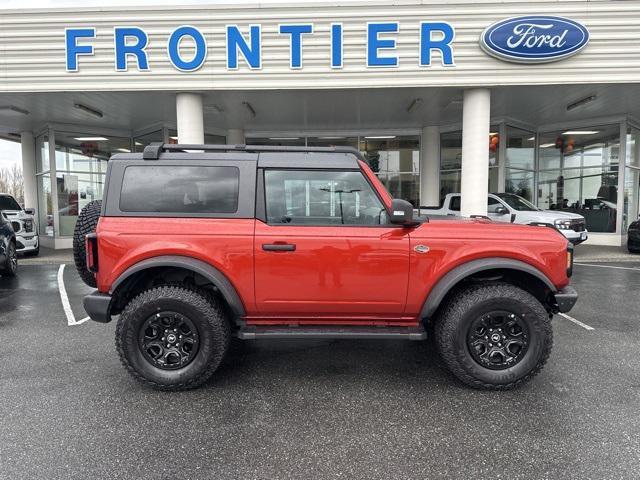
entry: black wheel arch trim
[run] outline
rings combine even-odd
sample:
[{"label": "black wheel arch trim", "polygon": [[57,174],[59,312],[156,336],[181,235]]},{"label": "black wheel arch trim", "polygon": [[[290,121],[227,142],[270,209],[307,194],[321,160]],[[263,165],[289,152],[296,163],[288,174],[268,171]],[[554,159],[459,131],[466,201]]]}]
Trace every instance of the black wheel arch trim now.
[{"label": "black wheel arch trim", "polygon": [[465,263],[454,268],[445,274],[430,291],[423,305],[420,316],[421,319],[429,318],[435,313],[447,293],[461,281],[470,276],[483,271],[497,269],[503,269],[516,270],[533,275],[544,283],[552,292],[556,292],[557,289],[548,277],[537,268],[525,262],[513,259],[494,257],[475,260]]},{"label": "black wheel arch trim", "polygon": [[117,291],[118,287],[130,277],[136,273],[152,268],[161,267],[174,267],[189,270],[202,276],[210,281],[219,291],[229,306],[235,318],[238,319],[245,316],[245,309],[241,299],[234,286],[222,272],[210,264],[201,260],[190,257],[177,255],[167,255],[154,257],[143,260],[133,265],[124,271],[115,281],[112,285],[110,292],[112,294]]}]

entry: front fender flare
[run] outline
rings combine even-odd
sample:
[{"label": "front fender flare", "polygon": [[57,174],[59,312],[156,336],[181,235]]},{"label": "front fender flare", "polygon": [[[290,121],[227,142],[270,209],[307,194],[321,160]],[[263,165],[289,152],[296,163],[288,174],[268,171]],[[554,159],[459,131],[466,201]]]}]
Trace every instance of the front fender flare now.
[{"label": "front fender flare", "polygon": [[138,272],[152,268],[161,267],[173,267],[185,269],[192,271],[206,278],[218,289],[230,308],[233,314],[237,318],[245,317],[245,309],[240,297],[235,288],[226,276],[219,270],[210,264],[203,261],[189,257],[176,255],[168,255],[149,258],[141,261],[133,265],[127,269],[113,282],[110,292],[112,295],[120,285],[133,275]]},{"label": "front fender flare", "polygon": [[540,280],[554,293],[557,289],[546,275],[534,266],[518,260],[498,257],[492,257],[470,261],[458,266],[451,270],[442,277],[430,291],[423,305],[420,316],[421,319],[428,318],[434,314],[440,305],[447,293],[456,285],[465,278],[482,271],[497,269],[517,270],[532,275]]}]

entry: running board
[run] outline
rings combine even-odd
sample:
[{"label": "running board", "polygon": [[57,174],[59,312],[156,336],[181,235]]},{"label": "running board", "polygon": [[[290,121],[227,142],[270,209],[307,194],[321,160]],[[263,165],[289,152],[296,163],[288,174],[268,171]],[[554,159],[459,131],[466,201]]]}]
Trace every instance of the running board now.
[{"label": "running board", "polygon": [[325,327],[289,326],[285,327],[267,326],[248,326],[240,329],[237,333],[237,337],[244,340],[265,339],[305,338],[312,339],[388,339],[411,340],[423,340],[427,338],[427,334],[423,327],[342,327]]}]

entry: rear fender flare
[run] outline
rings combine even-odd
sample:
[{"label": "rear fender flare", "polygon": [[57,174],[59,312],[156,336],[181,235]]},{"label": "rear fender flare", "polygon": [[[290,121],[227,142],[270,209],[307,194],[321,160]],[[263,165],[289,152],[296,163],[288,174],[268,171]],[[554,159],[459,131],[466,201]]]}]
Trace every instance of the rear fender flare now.
[{"label": "rear fender flare", "polygon": [[145,259],[133,265],[124,271],[113,283],[110,292],[112,295],[117,290],[120,285],[133,275],[147,269],[159,267],[174,267],[189,270],[202,276],[210,281],[218,290],[229,306],[236,320],[245,316],[245,309],[240,297],[235,288],[226,276],[219,270],[210,264],[200,260],[184,256],[174,255],[176,256],[161,256]]},{"label": "rear fender flare", "polygon": [[534,266],[518,260],[496,257],[475,260],[458,266],[448,272],[437,282],[428,295],[423,305],[420,316],[421,319],[429,318],[434,314],[449,291],[466,278],[477,273],[488,270],[499,269],[517,270],[531,275],[537,278],[541,281],[554,293],[557,289],[546,275]]}]

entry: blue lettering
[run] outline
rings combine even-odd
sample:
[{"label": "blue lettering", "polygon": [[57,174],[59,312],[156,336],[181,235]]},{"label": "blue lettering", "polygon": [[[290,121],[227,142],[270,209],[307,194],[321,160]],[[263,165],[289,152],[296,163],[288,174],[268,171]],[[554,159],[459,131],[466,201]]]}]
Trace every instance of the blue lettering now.
[{"label": "blue lettering", "polygon": [[[196,28],[192,26],[183,25],[173,31],[169,38],[167,48],[169,57],[172,64],[178,69],[184,71],[192,71],[196,70],[202,66],[205,60],[207,53],[207,47],[205,39],[202,33]],[[180,42],[185,37],[191,37],[195,43],[195,53],[192,59],[188,60],[184,60],[180,54]]]},{"label": "blue lettering", "polygon": [[[439,50],[441,54],[442,64],[445,66],[454,66],[453,50],[451,44],[455,35],[455,30],[449,23],[441,22],[423,22],[420,26],[420,66],[431,66],[431,50]],[[432,32],[438,32],[442,34],[441,38],[437,40],[432,39]]]},{"label": "blue lettering", "polygon": [[389,23],[369,23],[367,26],[367,67],[391,67],[399,65],[397,56],[389,57],[383,57],[379,56],[379,50],[384,49],[393,49],[397,46],[395,39],[381,39],[378,37],[380,33],[398,33],[399,29],[399,25],[396,21]]},{"label": "blue lettering", "polygon": [[261,28],[258,24],[250,26],[250,47],[236,25],[227,25],[227,69],[238,69],[238,49],[241,53],[251,69],[261,69]]},{"label": "blue lettering", "polygon": [[[147,54],[145,50],[148,43],[148,36],[143,30],[137,27],[114,27],[114,34],[116,71],[127,71],[127,58],[130,54],[136,57],[137,67],[140,70],[149,70]],[[127,43],[128,38],[135,38],[135,44]]]},{"label": "blue lettering", "polygon": [[280,25],[279,30],[280,34],[290,34],[290,67],[294,69],[302,68],[302,35],[313,33],[313,24],[301,24],[299,25]]},{"label": "blue lettering", "polygon": [[66,54],[66,67],[67,71],[78,71],[78,55],[94,55],[94,50],[92,45],[78,45],[77,40],[83,38],[95,38],[96,34],[95,28],[69,28],[65,30]]},{"label": "blue lettering", "polygon": [[343,68],[343,29],[342,24],[336,23],[331,25],[331,68]]}]

